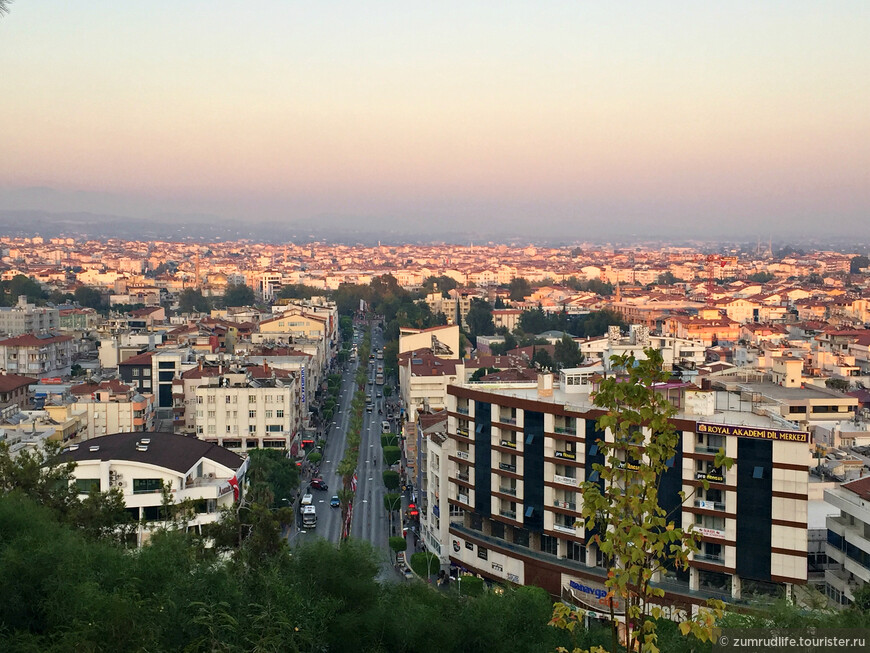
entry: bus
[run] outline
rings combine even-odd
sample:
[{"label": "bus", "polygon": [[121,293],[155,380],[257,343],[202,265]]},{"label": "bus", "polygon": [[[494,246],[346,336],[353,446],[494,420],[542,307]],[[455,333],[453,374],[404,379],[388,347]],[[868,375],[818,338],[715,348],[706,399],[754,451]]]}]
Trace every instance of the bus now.
[{"label": "bus", "polygon": [[315,528],[317,523],[316,509],[314,505],[309,504],[307,505],[303,505],[301,509],[302,513],[302,525],[306,528]]}]

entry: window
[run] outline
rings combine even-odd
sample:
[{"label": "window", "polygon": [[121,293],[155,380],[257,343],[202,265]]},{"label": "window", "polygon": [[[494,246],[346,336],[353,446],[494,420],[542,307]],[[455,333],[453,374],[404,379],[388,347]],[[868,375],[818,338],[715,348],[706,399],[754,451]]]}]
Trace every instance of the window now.
[{"label": "window", "polygon": [[199,435],[203,434],[203,426],[201,425],[197,425],[196,427],[196,431]]},{"label": "window", "polygon": [[276,411],[276,417],[279,418],[284,418],[284,410],[282,409],[280,409]]},{"label": "window", "polygon": [[504,539],[505,533],[505,525],[499,522],[493,521],[491,524],[491,536],[500,539]]},{"label": "window", "polygon": [[132,376],[134,377],[138,377],[139,375],[140,370],[137,368],[133,368],[132,371]]},{"label": "window", "polygon": [[216,414],[214,410],[209,410],[207,415],[209,419],[214,419]]},{"label": "window", "polygon": [[256,395],[249,395],[248,398],[248,403],[256,403]]},{"label": "window", "polygon": [[151,377],[151,369],[149,368],[147,368],[142,370],[142,376],[145,377]]},{"label": "window", "polygon": [[273,399],[273,396],[271,395],[266,395],[265,398],[265,403],[272,403]]},{"label": "window", "polygon": [[586,564],[586,551],[584,546],[576,542],[567,542],[567,559],[584,564]]},{"label": "window", "polygon": [[753,478],[756,479],[763,479],[764,475],[764,468],[760,466],[755,466],[754,469],[753,474]]},{"label": "window", "polygon": [[256,410],[252,410],[254,409],[250,410],[249,411],[249,418],[253,419],[256,418]]},{"label": "window", "polygon": [[97,492],[101,491],[101,483],[99,478],[95,479],[76,479],[75,483],[78,494],[88,494],[93,490]]},{"label": "window", "polygon": [[207,432],[210,436],[216,433],[216,429],[215,425],[212,424],[207,426]]},{"label": "window", "polygon": [[202,404],[203,402],[203,398],[200,394],[200,396],[197,396],[196,401],[197,404]]},{"label": "window", "polygon": [[231,403],[231,399],[230,395],[226,395],[225,398],[225,402],[226,404],[230,404]]},{"label": "window", "polygon": [[201,410],[197,410],[196,413],[196,417],[201,419],[203,416],[203,411]]},{"label": "window", "polygon": [[554,556],[558,554],[558,538],[549,535],[543,534],[540,537],[540,550],[543,552]]},{"label": "window", "polygon": [[253,434],[256,433],[257,428],[256,425],[251,424],[250,426],[249,424],[249,433]]},{"label": "window", "polygon": [[158,478],[156,479],[133,479],[133,490],[134,494],[141,493],[161,492],[163,486],[162,479]]},{"label": "window", "polygon": [[267,419],[271,419],[273,416],[273,411],[271,410],[266,410],[265,413],[265,418]]},{"label": "window", "polygon": [[282,429],[283,430],[281,425],[268,425],[266,430],[271,433],[278,432],[282,432]]},{"label": "window", "polygon": [[209,395],[207,399],[207,403],[212,404],[216,403],[215,402],[215,396],[213,395]]}]

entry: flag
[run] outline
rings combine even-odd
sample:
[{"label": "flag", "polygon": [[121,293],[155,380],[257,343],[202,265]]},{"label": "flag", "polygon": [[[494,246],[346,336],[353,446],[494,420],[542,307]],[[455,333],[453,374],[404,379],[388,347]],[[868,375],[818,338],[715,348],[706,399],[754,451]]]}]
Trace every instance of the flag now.
[{"label": "flag", "polygon": [[357,488],[358,480],[358,476],[355,472],[354,474],[351,481],[351,488],[353,492],[355,492]]},{"label": "flag", "polygon": [[234,501],[239,501],[240,491],[239,481],[235,475],[227,481],[233,489],[234,497]]}]

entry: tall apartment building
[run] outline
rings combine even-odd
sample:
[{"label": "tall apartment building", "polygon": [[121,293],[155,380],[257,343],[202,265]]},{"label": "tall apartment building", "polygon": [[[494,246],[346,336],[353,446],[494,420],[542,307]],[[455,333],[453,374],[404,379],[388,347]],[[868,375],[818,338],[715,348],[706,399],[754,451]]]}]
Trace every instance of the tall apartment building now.
[{"label": "tall apartment building", "polygon": [[8,372],[37,377],[52,376],[68,373],[72,362],[73,346],[73,338],[69,336],[60,336],[49,334],[38,335],[26,334],[6,339],[0,341],[0,368]]},{"label": "tall apartment building", "polygon": [[850,605],[854,599],[854,594],[861,586],[870,582],[870,477],[865,477],[825,491],[824,496],[826,503],[839,510],[839,514],[834,514],[826,517],[827,539],[825,552],[829,560],[836,564],[836,568],[825,570],[825,591],[830,600],[837,605]]},{"label": "tall apartment building", "polygon": [[[562,371],[557,385],[549,375],[541,375],[537,384],[485,385],[457,385],[448,387],[448,434],[456,449],[449,454],[449,541],[440,544],[448,550],[451,564],[496,581],[538,585],[587,609],[604,611],[594,598],[608,576],[600,552],[578,519],[582,505],[581,483],[592,478],[592,463],[606,463],[598,443],[613,437],[595,427],[601,411],[593,406],[588,395],[596,380],[581,369]],[[677,523],[700,532],[701,549],[690,557],[689,569],[659,574],[653,581],[666,592],[663,602],[689,612],[712,596],[733,601],[755,592],[779,592],[807,581],[807,507],[809,451],[808,435],[785,420],[728,409],[726,394],[679,383],[660,387],[681,412],[672,420],[680,434],[680,446],[661,482],[660,501]],[[736,462],[728,471],[714,467],[714,455],[720,447]],[[690,499],[684,503],[678,498],[681,491]]]},{"label": "tall apartment building", "polygon": [[18,299],[18,303],[11,307],[0,307],[0,333],[12,336],[43,333],[58,329],[60,325],[60,313],[57,308],[49,307],[38,307],[27,302],[27,297],[22,295]]},{"label": "tall apartment building", "polygon": [[195,431],[198,438],[238,452],[258,448],[274,448],[291,450],[299,434],[300,418],[298,409],[300,400],[297,379],[290,371],[268,369],[268,374],[251,373],[251,368],[244,373],[227,374],[208,379],[209,384],[195,388],[196,411],[195,416]]}]

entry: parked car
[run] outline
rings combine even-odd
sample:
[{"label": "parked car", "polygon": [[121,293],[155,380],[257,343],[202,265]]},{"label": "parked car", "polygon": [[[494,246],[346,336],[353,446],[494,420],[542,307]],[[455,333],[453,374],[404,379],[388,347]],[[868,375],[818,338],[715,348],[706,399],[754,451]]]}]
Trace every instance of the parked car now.
[{"label": "parked car", "polygon": [[310,482],[310,487],[314,489],[325,491],[328,490],[328,486],[323,479],[318,477],[319,478],[313,478]]},{"label": "parked car", "polygon": [[340,505],[340,501],[338,496],[337,495],[333,495],[330,500],[330,507],[339,507]]}]

